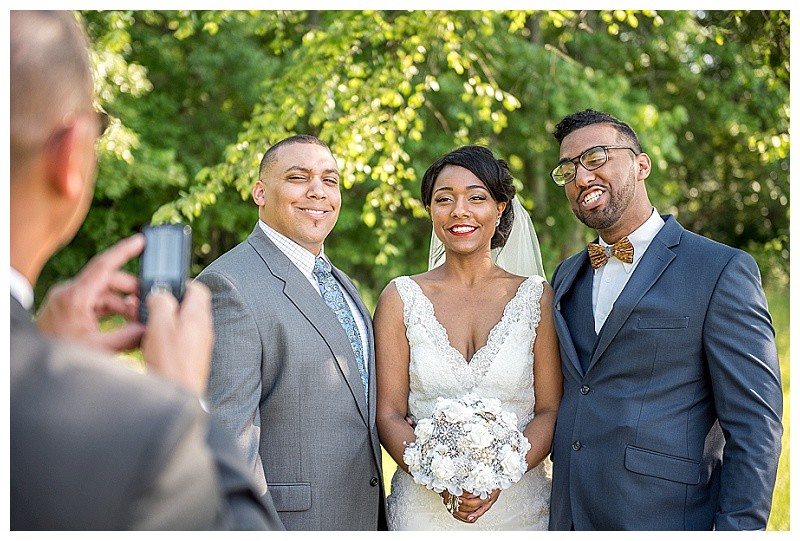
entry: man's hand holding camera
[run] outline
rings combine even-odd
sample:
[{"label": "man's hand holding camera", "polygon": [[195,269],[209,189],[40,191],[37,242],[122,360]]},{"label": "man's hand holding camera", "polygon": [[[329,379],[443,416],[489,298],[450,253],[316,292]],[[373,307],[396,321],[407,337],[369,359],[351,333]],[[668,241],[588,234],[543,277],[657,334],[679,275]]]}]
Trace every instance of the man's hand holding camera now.
[{"label": "man's hand holding camera", "polygon": [[[149,319],[147,326],[137,321],[139,299],[137,294],[138,278],[121,269],[125,264],[143,251],[145,240],[140,233],[120,241],[93,258],[74,279],[54,286],[48,291],[37,318],[37,324],[43,333],[115,353],[141,347],[144,359],[148,368],[199,396],[204,393],[210,368],[210,358],[213,345],[213,328],[210,310],[210,293],[204,285],[196,282],[189,283],[181,305],[169,292],[159,292],[147,296]],[[102,332],[99,323],[101,319],[116,315],[124,317],[127,323],[112,331]]]}]

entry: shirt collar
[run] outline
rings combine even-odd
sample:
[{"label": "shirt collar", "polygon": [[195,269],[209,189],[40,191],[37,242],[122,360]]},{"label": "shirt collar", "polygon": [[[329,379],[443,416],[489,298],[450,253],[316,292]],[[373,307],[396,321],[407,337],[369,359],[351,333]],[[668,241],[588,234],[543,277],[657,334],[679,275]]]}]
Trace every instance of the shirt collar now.
[{"label": "shirt collar", "polygon": [[30,311],[32,309],[34,301],[34,293],[33,288],[26,278],[18,271],[12,267],[10,267],[10,293],[25,309]]},{"label": "shirt collar", "polygon": [[[624,269],[626,273],[630,273],[644,254],[648,247],[665,223],[655,208],[653,208],[650,217],[640,226],[634,231],[627,236],[633,246],[634,250],[633,262],[629,263],[622,263]],[[601,246],[608,246],[609,244],[600,237],[599,242]]]},{"label": "shirt collar", "polygon": [[[267,225],[264,221],[259,219],[259,224],[262,230],[273,243],[295,264],[302,273],[308,277],[312,276],[313,271],[316,259],[315,255],[305,248],[279,232]],[[320,250],[319,257],[327,258],[324,253],[324,245]]]}]

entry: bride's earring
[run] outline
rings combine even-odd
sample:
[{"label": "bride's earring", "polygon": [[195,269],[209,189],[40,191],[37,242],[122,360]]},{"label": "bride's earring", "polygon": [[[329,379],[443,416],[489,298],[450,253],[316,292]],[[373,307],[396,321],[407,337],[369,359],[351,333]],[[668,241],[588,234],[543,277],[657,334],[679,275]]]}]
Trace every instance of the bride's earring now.
[{"label": "bride's earring", "polygon": [[495,227],[499,227],[501,221],[501,217],[502,215],[498,217],[495,225],[497,226]]}]

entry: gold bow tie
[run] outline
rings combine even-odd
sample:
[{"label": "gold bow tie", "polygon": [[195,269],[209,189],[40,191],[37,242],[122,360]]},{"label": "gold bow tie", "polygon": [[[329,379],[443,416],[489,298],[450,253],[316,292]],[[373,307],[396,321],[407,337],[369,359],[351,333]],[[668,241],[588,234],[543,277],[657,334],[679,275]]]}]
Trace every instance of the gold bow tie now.
[{"label": "gold bow tie", "polygon": [[613,245],[605,246],[595,243],[588,244],[588,252],[593,269],[597,269],[605,264],[608,260],[612,256],[625,263],[632,263],[633,259],[634,249],[627,236],[621,239]]}]

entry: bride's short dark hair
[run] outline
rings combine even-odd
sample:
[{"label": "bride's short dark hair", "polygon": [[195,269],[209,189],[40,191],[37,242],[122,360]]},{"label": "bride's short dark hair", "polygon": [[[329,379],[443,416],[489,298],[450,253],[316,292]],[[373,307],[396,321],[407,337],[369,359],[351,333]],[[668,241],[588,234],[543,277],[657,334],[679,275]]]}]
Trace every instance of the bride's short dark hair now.
[{"label": "bride's short dark hair", "polygon": [[428,168],[423,177],[421,185],[421,197],[426,208],[430,207],[434,185],[437,178],[444,167],[450,165],[463,167],[471,172],[485,184],[492,197],[495,201],[508,203],[501,216],[500,223],[491,240],[491,248],[498,248],[504,246],[510,234],[514,218],[511,202],[516,193],[509,167],[506,161],[495,158],[491,150],[485,147],[477,145],[466,145],[458,148],[442,156]]}]

